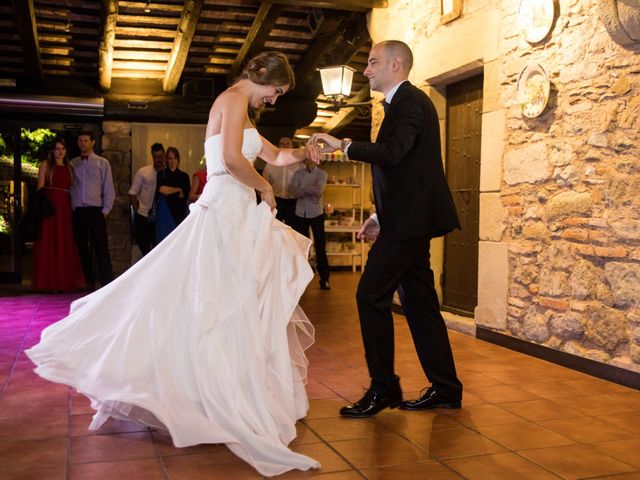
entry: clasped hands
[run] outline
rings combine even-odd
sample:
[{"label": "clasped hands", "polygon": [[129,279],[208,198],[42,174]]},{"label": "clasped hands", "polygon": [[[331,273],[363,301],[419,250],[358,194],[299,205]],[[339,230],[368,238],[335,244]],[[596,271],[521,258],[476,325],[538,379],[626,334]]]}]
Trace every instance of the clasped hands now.
[{"label": "clasped hands", "polygon": [[[307,157],[317,163],[322,159],[322,153],[330,153],[340,149],[342,146],[342,140],[325,133],[316,133],[311,136],[306,145],[307,153]],[[369,242],[373,242],[378,238],[380,231],[380,227],[376,216],[366,219],[356,235],[358,239],[362,239]]]},{"label": "clasped hands", "polygon": [[314,163],[319,164],[322,159],[322,153],[329,153],[341,148],[341,140],[325,133],[314,133],[309,139],[306,144],[305,147],[307,158],[313,161]]}]

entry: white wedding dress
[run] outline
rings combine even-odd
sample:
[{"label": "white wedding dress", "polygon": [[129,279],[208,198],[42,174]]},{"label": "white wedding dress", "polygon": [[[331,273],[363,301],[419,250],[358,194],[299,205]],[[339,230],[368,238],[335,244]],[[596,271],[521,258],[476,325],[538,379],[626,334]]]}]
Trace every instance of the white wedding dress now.
[{"label": "white wedding dress", "polygon": [[[275,219],[267,204],[256,205],[255,191],[226,174],[221,156],[221,135],[213,135],[204,143],[209,178],[200,199],[192,206],[190,214],[166,239],[116,280],[97,291],[72,303],[69,316],[43,330],[40,343],[26,352],[37,366],[36,373],[49,380],[70,385],[90,398],[96,412],[90,429],[98,429],[109,417],[132,420],[168,431],[177,448],[203,443],[223,443],[263,475],[272,476],[294,469],[319,468],[317,461],[288,449],[287,445],[296,435],[295,421],[305,416],[309,406],[305,390],[307,360],[303,351],[313,343],[313,327],[297,303],[313,275],[306,258],[310,241]],[[243,154],[253,162],[263,146],[257,129],[244,129]]]}]

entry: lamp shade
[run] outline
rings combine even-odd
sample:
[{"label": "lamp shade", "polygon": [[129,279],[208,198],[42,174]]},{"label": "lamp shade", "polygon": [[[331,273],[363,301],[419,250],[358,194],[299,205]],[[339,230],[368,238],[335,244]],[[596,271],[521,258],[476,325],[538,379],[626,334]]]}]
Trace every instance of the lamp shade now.
[{"label": "lamp shade", "polygon": [[345,65],[336,66],[325,67],[319,68],[320,72],[323,90],[324,95],[328,97],[350,96],[353,77],[355,70],[352,68]]}]

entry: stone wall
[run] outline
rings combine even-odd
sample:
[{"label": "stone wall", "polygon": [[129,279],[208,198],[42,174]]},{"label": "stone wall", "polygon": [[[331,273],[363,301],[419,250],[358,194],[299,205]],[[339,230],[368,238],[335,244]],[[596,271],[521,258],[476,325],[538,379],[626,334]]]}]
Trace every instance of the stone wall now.
[{"label": "stone wall", "polygon": [[[640,372],[640,164],[640,54],[640,46],[622,46],[613,41],[599,15],[597,0],[564,0],[559,2],[559,14],[550,37],[533,46],[523,40],[517,25],[517,2],[504,2],[501,42],[500,101],[506,115],[503,179],[499,195],[504,215],[504,229],[501,241],[508,244],[509,275],[506,324],[499,329],[517,337],[588,358]],[[549,105],[541,116],[533,119],[523,117],[515,99],[517,78],[524,65],[532,60],[540,63],[548,72],[552,87]]]},{"label": "stone wall", "polygon": [[[389,0],[387,8],[373,9],[369,24],[374,42],[397,37],[411,45],[416,62],[410,81],[418,85],[438,87],[430,93],[446,92],[446,85],[479,68],[484,74],[480,201],[479,287],[475,321],[477,325],[586,358],[640,372],[640,159],[640,43],[617,43],[611,35],[611,19],[603,24],[602,3],[597,0],[556,0],[556,18],[549,36],[534,45],[525,41],[517,25],[518,0],[464,0],[462,16],[447,25],[439,25],[439,11],[414,0]],[[516,83],[521,70],[532,60],[544,66],[551,80],[550,102],[543,114],[535,119],[524,118],[516,98]],[[436,98],[439,112],[443,111],[443,102]]]},{"label": "stone wall", "polygon": [[131,235],[128,191],[131,183],[131,131],[129,122],[111,121],[105,121],[103,125],[102,148],[102,156],[108,159],[111,165],[116,197],[113,208],[108,218],[107,223],[109,242],[109,248],[114,272],[116,276],[128,269],[131,264]]}]

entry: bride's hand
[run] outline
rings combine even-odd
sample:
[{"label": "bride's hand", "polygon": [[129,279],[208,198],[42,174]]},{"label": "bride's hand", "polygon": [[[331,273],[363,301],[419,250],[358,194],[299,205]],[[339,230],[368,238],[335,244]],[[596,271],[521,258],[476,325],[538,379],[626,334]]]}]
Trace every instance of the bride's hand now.
[{"label": "bride's hand", "polygon": [[262,191],[260,191],[260,196],[262,201],[268,204],[272,211],[276,208],[275,196],[274,195],[273,190],[270,186],[269,188]]},{"label": "bride's hand", "polygon": [[322,159],[322,150],[323,146],[318,144],[314,142],[308,141],[305,146],[305,150],[306,158],[312,161],[318,165]]}]

